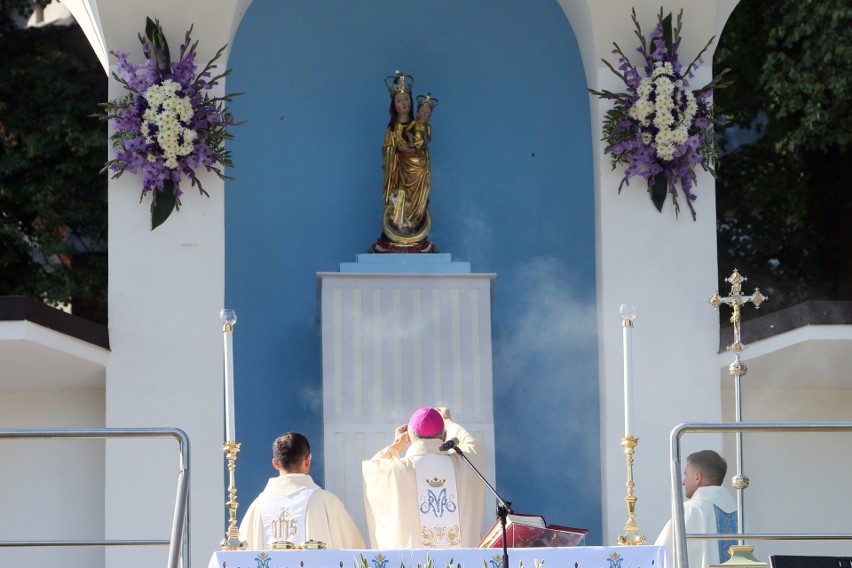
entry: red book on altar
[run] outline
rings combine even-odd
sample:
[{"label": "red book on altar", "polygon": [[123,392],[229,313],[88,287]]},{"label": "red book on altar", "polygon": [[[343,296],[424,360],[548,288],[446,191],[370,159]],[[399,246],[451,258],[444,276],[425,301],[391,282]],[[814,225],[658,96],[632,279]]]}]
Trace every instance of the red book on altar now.
[{"label": "red book on altar", "polygon": [[[514,548],[557,547],[583,546],[588,529],[577,528],[553,524],[548,525],[542,516],[512,513],[507,516],[506,533],[507,547]],[[478,548],[502,548],[503,544],[501,523],[499,517],[480,543]]]}]

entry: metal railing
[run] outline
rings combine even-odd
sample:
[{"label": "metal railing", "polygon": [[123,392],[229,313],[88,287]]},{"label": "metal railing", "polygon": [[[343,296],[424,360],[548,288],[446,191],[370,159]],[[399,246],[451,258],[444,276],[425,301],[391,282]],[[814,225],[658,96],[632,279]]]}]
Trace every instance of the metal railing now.
[{"label": "metal railing", "polygon": [[181,558],[185,567],[190,566],[189,543],[190,509],[188,500],[189,482],[189,438],[183,430],[176,428],[108,428],[104,429],[0,429],[0,439],[103,439],[174,438],[179,442],[180,460],[180,468],[178,474],[176,499],[170,539],[127,540],[123,539],[99,540],[52,540],[30,541],[0,541],[0,547],[62,547],[85,546],[156,546],[169,545],[168,568],[178,568]]},{"label": "metal railing", "polygon": [[684,506],[680,490],[682,483],[680,449],[680,439],[683,434],[698,432],[708,433],[777,432],[825,432],[852,431],[852,422],[796,423],[737,423],[686,423],[676,426],[671,433],[671,480],[672,518],[676,567],[681,568],[689,568],[686,552],[686,539],[723,540],[731,540],[732,536],[737,538],[741,544],[744,539],[755,540],[852,540],[852,534],[838,533],[743,533],[743,525],[738,525],[738,534],[685,534]]}]

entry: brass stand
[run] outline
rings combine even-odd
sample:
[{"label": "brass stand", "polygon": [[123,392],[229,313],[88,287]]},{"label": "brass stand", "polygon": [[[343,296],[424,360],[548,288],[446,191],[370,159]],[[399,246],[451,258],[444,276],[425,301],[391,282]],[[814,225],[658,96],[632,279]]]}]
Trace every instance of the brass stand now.
[{"label": "brass stand", "polygon": [[754,546],[738,545],[730,546],[730,559],[719,565],[712,565],[708,568],[767,568],[767,564],[756,559],[753,554]]},{"label": "brass stand", "polygon": [[623,447],[626,458],[627,472],[627,495],[624,500],[627,504],[628,515],[627,522],[624,528],[625,533],[619,536],[618,540],[618,544],[622,546],[639,545],[644,545],[646,541],[645,536],[639,533],[639,528],[635,520],[635,505],[637,498],[634,494],[633,467],[633,456],[639,439],[631,435],[628,435],[621,438],[621,446]]},{"label": "brass stand", "polygon": [[229,485],[228,489],[229,499],[226,504],[229,510],[229,524],[225,539],[221,543],[221,550],[245,550],[247,547],[247,543],[239,539],[239,530],[237,524],[237,513],[238,503],[236,499],[237,490],[235,483],[235,462],[240,448],[240,444],[233,441],[229,441],[224,444],[223,449],[226,455],[228,461],[229,479]]}]

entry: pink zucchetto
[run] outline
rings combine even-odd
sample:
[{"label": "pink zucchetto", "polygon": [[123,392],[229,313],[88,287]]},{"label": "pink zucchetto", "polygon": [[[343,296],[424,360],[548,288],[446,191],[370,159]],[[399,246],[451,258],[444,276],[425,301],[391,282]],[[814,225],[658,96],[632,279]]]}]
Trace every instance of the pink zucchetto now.
[{"label": "pink zucchetto", "polygon": [[409,432],[413,432],[422,437],[431,437],[441,433],[444,429],[444,421],[438,411],[430,407],[424,407],[415,411],[412,415],[409,422],[408,427]]}]

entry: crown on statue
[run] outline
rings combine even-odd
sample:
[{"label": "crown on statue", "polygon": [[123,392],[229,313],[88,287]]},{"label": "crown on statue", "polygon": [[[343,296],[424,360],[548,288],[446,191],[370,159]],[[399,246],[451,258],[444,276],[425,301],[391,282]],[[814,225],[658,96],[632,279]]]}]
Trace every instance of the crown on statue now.
[{"label": "crown on statue", "polygon": [[389,92],[390,97],[394,97],[396,94],[403,93],[411,94],[413,86],[414,79],[412,75],[407,75],[396,69],[394,75],[386,77],[385,82]]},{"label": "crown on statue", "polygon": [[417,108],[419,109],[421,106],[426,105],[432,110],[437,106],[439,102],[438,99],[432,96],[430,92],[425,95],[417,95]]},{"label": "crown on statue", "polygon": [[443,486],[446,480],[447,479],[443,479],[436,476],[436,477],[429,479],[426,480],[427,484],[432,487],[439,487]]}]

